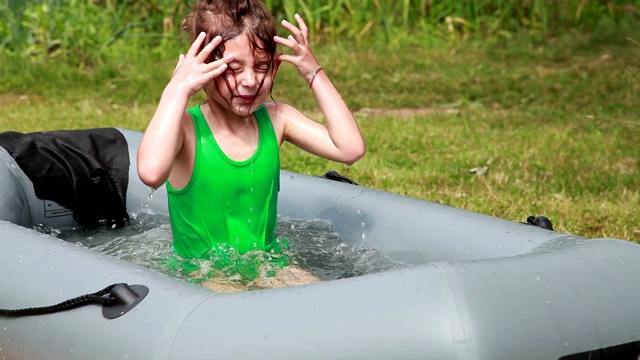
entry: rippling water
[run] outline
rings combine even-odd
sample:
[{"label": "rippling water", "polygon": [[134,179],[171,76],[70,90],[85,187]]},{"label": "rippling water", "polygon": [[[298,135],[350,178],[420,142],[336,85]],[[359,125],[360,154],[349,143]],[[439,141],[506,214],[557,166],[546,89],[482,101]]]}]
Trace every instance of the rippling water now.
[{"label": "rippling water", "polygon": [[[174,276],[197,282],[193,277],[194,272],[211,276],[226,277],[229,281],[242,282],[250,281],[252,277],[265,276],[264,267],[274,261],[274,255],[263,251],[254,251],[241,255],[229,248],[221,254],[220,250],[204,259],[182,259],[174,251],[171,245],[172,238],[170,225],[166,219],[161,219],[149,214],[132,214],[131,224],[122,228],[72,232],[64,234],[46,229],[38,229],[51,233],[67,241],[84,245],[97,251],[129,261]],[[323,280],[329,280],[352,277],[400,268],[407,266],[393,261],[376,249],[366,244],[351,244],[344,241],[333,230],[330,221],[315,219],[288,219],[280,219],[276,232],[276,237],[285,244],[284,252],[289,259],[289,263],[309,272]]]}]

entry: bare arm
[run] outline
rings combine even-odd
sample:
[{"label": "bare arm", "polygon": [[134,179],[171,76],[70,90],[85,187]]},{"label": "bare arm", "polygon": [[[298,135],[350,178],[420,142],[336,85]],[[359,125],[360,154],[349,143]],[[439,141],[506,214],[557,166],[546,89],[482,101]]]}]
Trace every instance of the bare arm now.
[{"label": "bare arm", "polygon": [[205,39],[204,34],[200,34],[193,43],[185,56],[181,55],[171,80],[165,88],[157,108],[144,134],[138,150],[137,165],[138,174],[143,183],[154,188],[161,186],[169,176],[175,159],[183,145],[184,137],[183,123],[189,116],[185,111],[189,98],[200,90],[207,83],[224,72],[231,58],[226,58],[209,63],[204,63],[213,49],[218,46],[221,41],[220,37],[216,37],[199,52],[198,51]]},{"label": "bare arm", "polygon": [[353,115],[325,72],[318,68],[318,63],[311,50],[308,34],[308,29],[302,18],[296,13],[296,19],[300,28],[284,20],[282,24],[294,35],[287,38],[276,37],[275,41],[293,50],[293,55],[279,55],[278,61],[285,61],[294,64],[302,76],[308,81],[314,93],[320,109],[326,121],[326,126],[313,121],[291,108],[283,108],[280,114],[285,121],[284,130],[284,139],[316,155],[335,161],[352,164],[364,155],[366,146],[358,125]]}]

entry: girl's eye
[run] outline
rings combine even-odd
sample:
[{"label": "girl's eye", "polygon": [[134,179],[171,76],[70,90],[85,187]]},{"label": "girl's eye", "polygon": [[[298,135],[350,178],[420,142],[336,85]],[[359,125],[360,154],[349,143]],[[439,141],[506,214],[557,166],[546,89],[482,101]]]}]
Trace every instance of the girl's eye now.
[{"label": "girl's eye", "polygon": [[268,67],[257,67],[256,70],[256,72],[264,73],[268,71]]}]

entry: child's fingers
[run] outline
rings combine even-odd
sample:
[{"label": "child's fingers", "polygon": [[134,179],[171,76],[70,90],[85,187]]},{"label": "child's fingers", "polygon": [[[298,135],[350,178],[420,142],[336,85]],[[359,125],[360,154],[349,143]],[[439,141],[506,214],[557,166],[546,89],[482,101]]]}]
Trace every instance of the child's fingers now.
[{"label": "child's fingers", "polygon": [[[213,78],[217,77],[221,75],[227,70],[228,66],[226,62],[222,62],[222,63],[215,67],[207,73],[207,77]],[[212,65],[213,63],[209,64]]]},{"label": "child's fingers", "polygon": [[185,54],[180,54],[179,57],[178,61],[175,67],[176,70],[181,65],[183,61],[185,56],[183,55]]},{"label": "child's fingers", "polygon": [[213,50],[220,44],[222,40],[221,36],[218,35],[207,44],[197,56],[197,59],[201,61],[201,62],[205,62],[206,60],[210,55]]},{"label": "child's fingers", "polygon": [[289,30],[292,34],[294,38],[297,43],[302,44],[306,44],[306,39],[305,39],[303,34],[299,28],[289,22],[285,20],[282,20],[282,25]]},{"label": "child's fingers", "polygon": [[300,15],[296,13],[295,16],[295,18],[298,24],[303,37],[304,37],[305,41],[305,43],[308,38],[308,32],[309,34],[308,28],[306,24]]},{"label": "child's fingers", "polygon": [[230,55],[220,59],[212,62],[206,65],[205,71],[208,77],[216,77],[220,75],[226,71],[228,67],[229,62],[233,61],[233,57],[234,56]]},{"label": "child's fingers", "polygon": [[183,62],[185,57],[184,54],[180,54],[179,57],[179,59],[174,69],[173,74],[175,75],[176,72],[180,66]]},{"label": "child's fingers", "polygon": [[288,30],[292,32],[297,29],[293,24],[284,19],[281,22],[282,25]]},{"label": "child's fingers", "polygon": [[280,54],[277,59],[280,63],[283,62],[295,63],[295,57],[291,55],[290,55]]},{"label": "child's fingers", "polygon": [[295,50],[295,48],[298,44],[290,35],[288,38],[284,38],[277,36],[275,36],[274,39],[275,42],[283,45],[294,50]]},{"label": "child's fingers", "polygon": [[205,38],[205,33],[201,32],[196,38],[192,44],[186,56],[191,57],[195,57],[197,54]]}]

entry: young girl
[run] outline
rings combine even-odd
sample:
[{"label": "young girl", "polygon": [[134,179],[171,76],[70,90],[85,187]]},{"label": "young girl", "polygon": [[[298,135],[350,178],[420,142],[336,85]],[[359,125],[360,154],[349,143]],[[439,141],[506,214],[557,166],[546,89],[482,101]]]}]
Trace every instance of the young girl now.
[{"label": "young girl", "polygon": [[[285,38],[277,36],[274,18],[260,0],[199,0],[183,23],[183,27],[191,36],[192,44],[186,55],[180,55],[177,65],[139,146],[137,167],[140,178],[148,186],[156,188],[166,182],[174,248],[184,258],[197,257],[221,245],[227,245],[242,253],[256,249],[269,251],[272,247],[277,219],[277,200],[279,188],[279,147],[285,140],[311,153],[333,161],[352,164],[365,154],[365,143],[354,117],[312,53],[306,24],[298,14],[294,15],[298,26],[282,20],[282,25],[293,34]],[[271,92],[275,75],[282,61],[294,64],[313,92],[326,121],[326,125],[313,121],[289,105],[275,102],[265,103]],[[207,98],[205,103],[186,109],[190,97],[200,90],[204,88]],[[289,54],[276,53],[277,43],[289,49]]]}]

